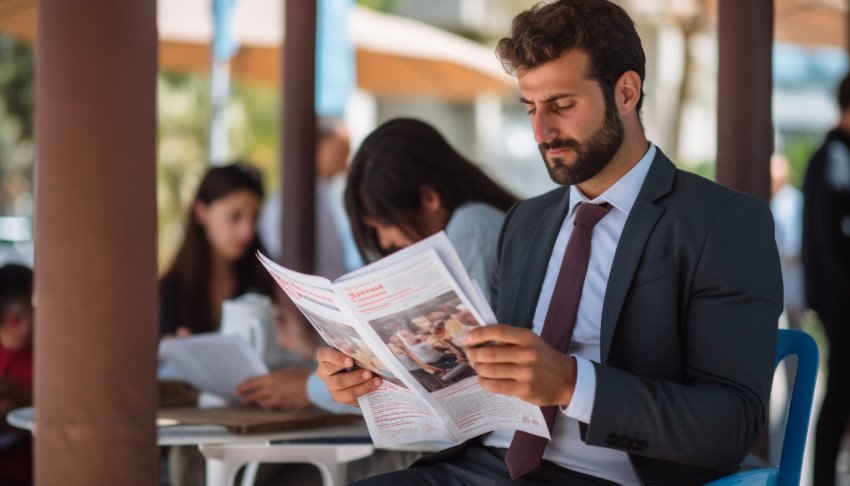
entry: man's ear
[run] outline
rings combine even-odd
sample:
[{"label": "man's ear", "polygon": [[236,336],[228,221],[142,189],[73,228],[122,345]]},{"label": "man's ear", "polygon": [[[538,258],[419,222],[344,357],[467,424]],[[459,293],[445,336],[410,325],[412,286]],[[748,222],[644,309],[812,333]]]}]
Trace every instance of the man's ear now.
[{"label": "man's ear", "polygon": [[440,196],[433,188],[427,185],[424,185],[419,188],[421,206],[429,211],[434,212],[442,208]]},{"label": "man's ear", "polygon": [[635,111],[640,98],[642,83],[638,74],[634,71],[627,71],[619,78],[615,86],[615,100],[619,111],[621,115],[625,115]]}]

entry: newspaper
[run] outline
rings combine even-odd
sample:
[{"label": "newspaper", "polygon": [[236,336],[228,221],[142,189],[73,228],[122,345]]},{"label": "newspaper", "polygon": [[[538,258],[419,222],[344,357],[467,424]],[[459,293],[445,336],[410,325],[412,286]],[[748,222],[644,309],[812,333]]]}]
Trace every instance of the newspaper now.
[{"label": "newspaper", "polygon": [[333,282],[321,277],[298,273],[279,266],[263,255],[259,255],[261,262],[328,344],[354,359],[357,365],[382,376],[383,384],[379,389],[361,397],[359,403],[376,447],[383,447],[425,441],[461,441],[499,429],[520,430],[549,439],[549,432],[539,407],[510,396],[490,393],[479,385],[475,371],[467,361],[463,348],[464,338],[471,328],[496,322],[496,318],[479,288],[469,277],[445,233],[441,232],[340,278]]}]

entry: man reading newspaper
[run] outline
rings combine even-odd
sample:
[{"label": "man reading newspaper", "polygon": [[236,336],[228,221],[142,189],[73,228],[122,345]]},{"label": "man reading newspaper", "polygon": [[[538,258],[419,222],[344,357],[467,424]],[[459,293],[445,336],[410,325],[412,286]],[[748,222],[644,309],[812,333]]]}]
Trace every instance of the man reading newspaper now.
[{"label": "man reading newspaper", "polygon": [[[699,485],[735,471],[763,432],[772,377],[778,317],[782,310],[782,285],[771,214],[762,201],[677,169],[658,147],[647,140],[640,118],[646,58],[632,20],[622,8],[606,0],[561,0],[539,4],[515,17],[510,37],[500,40],[498,54],[505,67],[519,79],[520,101],[526,106],[537,144],[552,179],[565,187],[515,205],[504,220],[493,276],[492,303],[500,324],[470,329],[465,344],[476,347],[465,352],[483,389],[541,406],[553,433],[550,441],[518,431],[498,430],[420,460],[408,469],[364,480],[356,485],[600,485]],[[326,347],[318,352],[319,374],[337,401],[348,403],[379,388],[383,380],[369,370],[344,371],[354,360]]]}]

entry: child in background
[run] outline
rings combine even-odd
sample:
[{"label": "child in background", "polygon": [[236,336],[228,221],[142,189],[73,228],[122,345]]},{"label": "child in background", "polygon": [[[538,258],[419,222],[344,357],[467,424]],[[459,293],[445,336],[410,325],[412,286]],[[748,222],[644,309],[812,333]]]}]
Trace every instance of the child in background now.
[{"label": "child in background", "polygon": [[32,342],[33,336],[33,309],[32,305],[33,275],[32,270],[24,266],[11,264],[0,267],[0,419],[0,484],[7,486],[20,486],[32,484],[32,466],[31,437],[29,432],[15,429],[6,423],[5,416],[12,409],[32,405],[33,364]]}]

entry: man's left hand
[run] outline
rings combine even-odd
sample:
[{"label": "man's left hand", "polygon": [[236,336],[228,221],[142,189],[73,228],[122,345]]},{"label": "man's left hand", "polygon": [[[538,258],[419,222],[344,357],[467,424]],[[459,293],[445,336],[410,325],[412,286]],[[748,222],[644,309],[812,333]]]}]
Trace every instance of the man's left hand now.
[{"label": "man's left hand", "polygon": [[479,382],[483,388],[491,392],[515,396],[525,401],[538,405],[558,405],[567,406],[570,402],[575,386],[577,367],[575,359],[555,350],[531,330],[502,324],[497,324],[475,328],[468,333],[466,346],[474,346],[466,351],[468,357],[479,376]]},{"label": "man's left hand", "polygon": [[277,371],[261,376],[246,380],[236,388],[236,395],[246,404],[255,403],[264,409],[292,410],[311,406],[306,390],[307,379],[312,371],[308,369],[297,368]]}]

